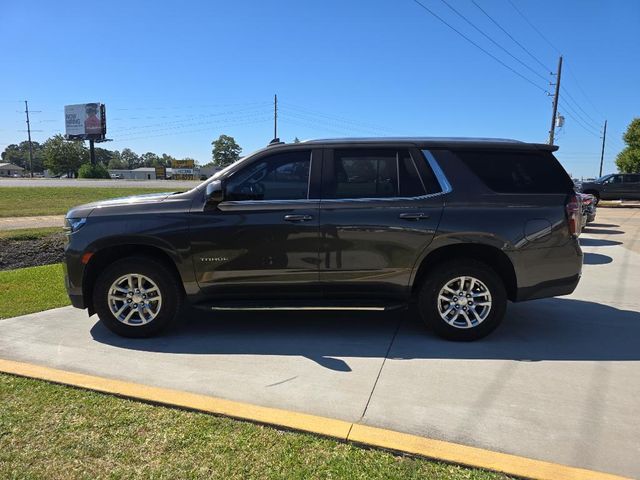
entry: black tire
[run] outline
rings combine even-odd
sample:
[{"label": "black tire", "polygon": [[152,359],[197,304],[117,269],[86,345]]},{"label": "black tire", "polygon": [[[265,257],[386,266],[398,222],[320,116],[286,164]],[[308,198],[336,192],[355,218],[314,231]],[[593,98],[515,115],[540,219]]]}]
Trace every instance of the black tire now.
[{"label": "black tire", "polygon": [[[131,256],[119,260],[106,267],[99,275],[93,288],[93,305],[102,323],[110,330],[120,336],[138,338],[153,336],[170,327],[175,322],[183,301],[183,291],[179,279],[173,270],[163,262],[152,257],[142,256]],[[147,323],[138,325],[130,325],[118,320],[111,311],[108,300],[109,291],[113,283],[118,279],[127,274],[138,274],[143,275],[155,283],[162,297],[162,301],[157,316]]]},{"label": "black tire", "polygon": [[[419,312],[424,322],[440,336],[449,340],[460,341],[470,341],[482,338],[492,332],[501,322],[505,314],[507,298],[506,290],[502,279],[488,264],[472,259],[459,259],[436,265],[425,280],[419,292],[418,303]],[[441,289],[451,281],[462,276],[473,277],[483,283],[491,296],[491,304],[487,316],[475,326],[464,328],[450,324],[441,317],[438,307],[438,297]]]}]

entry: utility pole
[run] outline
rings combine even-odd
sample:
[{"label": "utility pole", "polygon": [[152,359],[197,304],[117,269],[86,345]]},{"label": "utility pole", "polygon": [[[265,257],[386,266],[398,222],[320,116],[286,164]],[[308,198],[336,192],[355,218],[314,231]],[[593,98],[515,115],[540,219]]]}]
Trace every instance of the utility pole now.
[{"label": "utility pole", "polygon": [[277,135],[277,113],[278,109],[277,104],[277,94],[275,94],[274,97],[274,140],[277,140],[278,136]]},{"label": "utility pole", "polygon": [[549,133],[549,144],[553,145],[554,141],[556,120],[558,103],[560,88],[561,80],[561,76],[563,57],[560,55],[559,60],[557,74],[557,80],[555,84],[555,93],[553,97],[553,105],[552,112],[551,127]]},{"label": "utility pole", "polygon": [[29,150],[29,163],[30,177],[33,178],[33,158],[32,145],[30,125],[29,115],[28,102],[29,101],[25,100],[25,109],[27,129],[28,136]]},{"label": "utility pole", "polygon": [[603,163],[605,147],[606,138],[607,124],[607,120],[605,120],[604,125],[602,140],[602,144],[601,157],[600,162],[599,177],[602,177]]}]

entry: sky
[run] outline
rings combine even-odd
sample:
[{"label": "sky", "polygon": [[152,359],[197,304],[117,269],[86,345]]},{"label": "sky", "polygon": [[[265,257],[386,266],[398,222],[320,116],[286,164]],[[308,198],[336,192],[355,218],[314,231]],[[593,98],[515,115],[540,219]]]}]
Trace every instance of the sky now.
[{"label": "sky", "polygon": [[[221,134],[233,135],[245,154],[264,146],[273,138],[273,95],[279,95],[278,136],[283,140],[363,136],[462,136],[507,138],[546,143],[551,120],[552,91],[559,54],[564,56],[559,113],[565,117],[565,126],[556,132],[557,156],[573,177],[598,176],[602,123],[609,120],[603,173],[615,171],[614,157],[624,146],[621,135],[634,116],[640,116],[640,2],[636,0],[445,0],[422,0],[416,0],[218,1],[145,2],[112,0],[107,2],[0,0],[0,149],[26,139],[24,101],[29,100],[34,141],[64,132],[64,104],[103,102],[107,110],[107,137],[113,140],[101,146],[119,150],[128,147],[141,154],[149,151],[194,158],[201,164],[211,160],[211,142]],[[428,8],[463,35],[466,39],[428,12]]]}]

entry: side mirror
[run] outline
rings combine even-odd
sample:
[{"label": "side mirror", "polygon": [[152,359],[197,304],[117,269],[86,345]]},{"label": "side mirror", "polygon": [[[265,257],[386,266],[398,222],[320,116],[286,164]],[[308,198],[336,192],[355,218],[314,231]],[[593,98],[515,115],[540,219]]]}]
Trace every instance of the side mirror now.
[{"label": "side mirror", "polygon": [[222,182],[219,180],[214,180],[207,185],[206,190],[206,201],[209,203],[219,203],[223,201],[224,194],[223,189]]}]

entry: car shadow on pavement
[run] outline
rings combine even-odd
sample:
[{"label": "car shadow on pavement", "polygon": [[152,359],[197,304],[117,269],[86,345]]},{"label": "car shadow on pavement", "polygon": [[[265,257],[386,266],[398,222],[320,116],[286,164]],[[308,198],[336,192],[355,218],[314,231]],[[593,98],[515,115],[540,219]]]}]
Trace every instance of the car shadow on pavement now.
[{"label": "car shadow on pavement", "polygon": [[173,354],[247,355],[289,355],[306,357],[328,369],[345,372],[352,371],[347,362],[349,357],[367,357],[384,358],[389,350],[391,359],[496,359],[526,361],[609,361],[640,360],[640,350],[636,344],[640,334],[640,313],[582,300],[554,298],[510,305],[504,322],[493,334],[477,342],[459,343],[442,340],[424,327],[412,310],[383,313],[349,312],[210,313],[197,311],[188,312],[181,327],[163,336],[146,339],[129,339],[116,336],[98,322],[91,329],[93,340],[119,348]]},{"label": "car shadow on pavement", "polygon": [[587,226],[589,227],[604,228],[617,228],[620,226],[616,224],[592,223],[591,223]]},{"label": "car shadow on pavement", "polygon": [[611,246],[622,245],[623,242],[605,239],[580,237],[579,242],[581,247],[590,247]]},{"label": "car shadow on pavement", "polygon": [[596,228],[592,228],[592,225],[588,225],[590,226],[584,228],[582,231],[583,233],[592,234],[611,235],[624,234],[625,232],[621,230],[604,229]]},{"label": "car shadow on pavement", "polygon": [[587,265],[598,265],[607,264],[613,262],[613,260],[610,256],[597,253],[585,252],[584,254],[583,263]]}]

